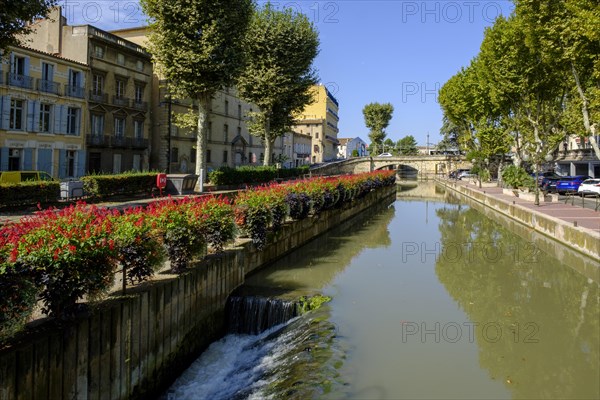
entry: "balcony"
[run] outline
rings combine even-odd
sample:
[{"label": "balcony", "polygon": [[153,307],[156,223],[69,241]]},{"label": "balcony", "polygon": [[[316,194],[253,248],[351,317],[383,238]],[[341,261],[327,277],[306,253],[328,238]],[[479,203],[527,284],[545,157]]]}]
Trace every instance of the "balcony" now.
[{"label": "balcony", "polygon": [[86,135],[86,145],[90,147],[109,147],[109,137],[102,135]]},{"label": "balcony", "polygon": [[83,99],[84,97],[84,88],[82,87],[74,86],[70,85],[66,85],[65,88],[64,95],[68,97],[79,98]]},{"label": "balcony", "polygon": [[594,152],[593,148],[586,148],[582,149],[575,149],[559,151],[556,154],[556,159],[563,161],[591,161],[598,160]]},{"label": "balcony", "polygon": [[140,138],[133,138],[131,142],[132,144],[132,148],[137,149],[144,149],[148,148],[149,144],[149,143],[148,139]]},{"label": "balcony", "polygon": [[18,87],[26,89],[33,89],[33,79],[32,77],[14,73],[7,73],[7,81],[10,86]]},{"label": "balcony", "polygon": [[113,135],[115,136],[111,136],[111,147],[120,148],[127,148],[131,146],[130,141],[131,138],[128,138],[124,136],[120,135]]},{"label": "balcony", "polygon": [[112,104],[118,106],[125,107],[129,107],[130,99],[122,96],[113,96],[112,100]]},{"label": "balcony", "polygon": [[98,91],[90,91],[89,94],[89,100],[94,102],[101,103],[107,103],[108,101],[108,95],[105,93]]},{"label": "balcony", "polygon": [[51,81],[47,80],[39,79],[37,81],[37,90],[41,92],[50,93],[58,95],[60,94],[60,84],[56,82]]},{"label": "balcony", "polygon": [[148,103],[147,102],[134,100],[133,103],[133,108],[143,111],[147,111],[148,107]]}]

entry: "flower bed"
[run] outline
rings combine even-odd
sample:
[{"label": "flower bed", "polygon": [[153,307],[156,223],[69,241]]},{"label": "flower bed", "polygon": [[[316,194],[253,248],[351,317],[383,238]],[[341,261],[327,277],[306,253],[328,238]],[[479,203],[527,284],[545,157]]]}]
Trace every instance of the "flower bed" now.
[{"label": "flower bed", "polygon": [[0,338],[8,336],[24,325],[38,300],[49,315],[65,318],[72,316],[77,309],[78,301],[105,293],[113,284],[115,273],[120,267],[128,282],[133,283],[149,278],[168,256],[173,272],[184,271],[194,259],[205,256],[207,245],[215,252],[221,252],[225,245],[235,239],[238,230],[248,235],[259,250],[265,245],[268,230],[277,231],[287,218],[300,219],[351,202],[380,187],[394,185],[395,173],[390,170],[358,175],[300,180],[281,185],[271,185],[241,192],[233,203],[228,199],[212,196],[175,199],[170,198],[152,203],[146,208],[131,208],[122,212],[80,203],[61,210],[44,210],[19,222],[6,224],[0,230]]}]

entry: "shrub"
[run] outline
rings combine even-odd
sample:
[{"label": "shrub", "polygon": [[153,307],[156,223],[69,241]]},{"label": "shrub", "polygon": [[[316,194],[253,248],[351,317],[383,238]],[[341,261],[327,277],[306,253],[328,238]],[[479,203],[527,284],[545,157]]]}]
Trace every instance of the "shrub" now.
[{"label": "shrub", "polygon": [[253,190],[248,190],[240,193],[236,199],[235,204],[235,220],[237,225],[246,232],[247,235],[251,238],[253,243],[258,250],[262,250],[266,243],[266,235],[268,226],[272,219],[271,211],[269,207],[269,194],[264,187]]},{"label": "shrub", "polygon": [[20,263],[9,263],[7,259],[7,254],[0,254],[0,288],[0,330],[0,341],[12,335],[23,327],[31,315],[36,302],[37,289],[31,278],[31,271]]},{"label": "shrub", "polygon": [[528,174],[526,170],[520,167],[513,165],[508,165],[502,172],[502,178],[505,183],[512,188],[526,187],[530,188],[534,188],[535,183],[533,178]]},{"label": "shrub", "polygon": [[202,210],[202,217],[204,221],[204,237],[206,242],[212,247],[214,251],[218,253],[222,252],[225,245],[234,240],[236,233],[236,227],[234,219],[234,210],[232,205],[230,199],[221,197],[207,196],[198,200]]},{"label": "shrub", "polygon": [[32,182],[24,182],[15,184],[5,183],[0,184],[0,205],[29,205],[41,203],[56,202],[60,195],[60,183],[53,181]]},{"label": "shrub", "polygon": [[274,180],[277,178],[292,178],[304,175],[309,171],[309,166],[303,166],[296,168],[282,169],[278,169],[274,166],[244,166],[236,168],[226,167],[221,167],[208,173],[208,178],[211,184],[218,185],[232,185],[266,183]]},{"label": "shrub", "polygon": [[133,171],[115,175],[90,175],[79,178],[83,183],[85,192],[92,197],[106,197],[114,195],[134,194],[143,193],[150,194],[156,186],[156,178],[159,172],[137,172]]}]

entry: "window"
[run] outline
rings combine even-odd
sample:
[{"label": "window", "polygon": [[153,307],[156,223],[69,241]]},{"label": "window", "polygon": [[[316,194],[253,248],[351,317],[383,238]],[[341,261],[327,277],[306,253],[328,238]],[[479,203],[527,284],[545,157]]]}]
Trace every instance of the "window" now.
[{"label": "window", "polygon": [[125,81],[121,80],[116,80],[115,85],[115,93],[117,98],[123,98],[125,94],[125,89],[126,85]]},{"label": "window", "polygon": [[137,103],[142,103],[143,101],[144,88],[142,85],[136,84],[135,87],[135,92],[134,96],[136,104]]},{"label": "window", "polygon": [[10,171],[16,171],[20,170],[22,149],[17,149],[11,148],[10,150],[9,148],[8,169]]},{"label": "window", "polygon": [[263,163],[264,161],[264,155],[261,151],[260,156],[260,162]]},{"label": "window", "polygon": [[173,147],[172,149],[171,147],[171,158],[170,162],[173,163],[177,163],[178,161],[178,149],[177,147]]},{"label": "window", "polygon": [[224,150],[226,151],[223,151],[223,163],[227,163],[228,161],[228,151]]},{"label": "window", "polygon": [[224,124],[223,133],[224,137],[224,141],[227,142],[228,140],[228,125],[226,124]]},{"label": "window", "polygon": [[209,163],[211,162],[211,150],[207,150],[206,153],[206,162]]},{"label": "window", "polygon": [[43,103],[40,105],[39,124],[38,130],[41,132],[45,133],[49,133],[50,131],[51,106],[52,105]]},{"label": "window", "polygon": [[238,106],[238,119],[242,119],[242,107],[239,103]]},{"label": "window", "polygon": [[142,139],[143,137],[143,121],[139,120],[134,120],[134,137],[137,139]]},{"label": "window", "polygon": [[98,95],[102,94],[103,90],[103,81],[104,77],[103,76],[98,74],[94,74],[93,76],[92,83],[92,93]]},{"label": "window", "polygon": [[192,147],[190,150],[190,162],[195,163],[196,161],[196,149]]},{"label": "window", "polygon": [[12,99],[11,100],[10,118],[9,125],[9,129],[16,130],[23,130],[24,104],[24,100]]},{"label": "window", "polygon": [[68,107],[67,114],[67,134],[72,135],[79,135],[79,115],[80,109],[73,107]]},{"label": "window", "polygon": [[104,115],[95,114],[91,114],[91,134],[95,136],[101,136],[103,135]]},{"label": "window", "polygon": [[229,103],[226,99],[225,101],[225,114],[226,116],[229,115]]},{"label": "window", "polygon": [[319,132],[316,132],[315,134],[315,138],[318,139],[319,137]]},{"label": "window", "polygon": [[114,121],[114,133],[116,137],[124,137],[125,127],[125,118],[121,117],[116,117]]},{"label": "window", "polygon": [[237,135],[240,136],[241,136],[241,127],[237,127]]},{"label": "window", "polygon": [[54,65],[43,62],[42,65],[42,80],[47,81],[52,81],[53,79]]},{"label": "window", "polygon": [[253,137],[250,133],[249,138],[249,145],[252,146],[253,144]]},{"label": "window", "polygon": [[75,173],[75,160],[76,154],[75,150],[67,150],[66,153],[66,176],[69,177],[74,177]]},{"label": "window", "polygon": [[104,56],[104,47],[97,45],[95,45],[94,48],[94,53],[95,57],[99,58],[103,58]]},{"label": "window", "polygon": [[252,163],[253,161],[252,162],[253,158],[253,153],[251,152],[249,152],[248,157],[249,162]]},{"label": "window", "polygon": [[69,70],[69,85],[73,87],[80,87],[81,83],[81,71]]},{"label": "window", "polygon": [[117,53],[117,63],[120,65],[125,65],[125,58],[124,54],[120,53]]},{"label": "window", "polygon": [[13,58],[13,61],[10,67],[10,71],[12,74],[21,75],[25,75],[25,57],[15,55]]},{"label": "window", "polygon": [[144,62],[140,60],[139,59],[136,63],[136,69],[139,71],[143,71],[144,69]]}]

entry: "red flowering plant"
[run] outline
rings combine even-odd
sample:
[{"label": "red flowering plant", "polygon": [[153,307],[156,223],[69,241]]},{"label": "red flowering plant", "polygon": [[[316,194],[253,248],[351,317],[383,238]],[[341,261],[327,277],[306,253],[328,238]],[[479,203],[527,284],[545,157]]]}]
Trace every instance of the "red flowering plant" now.
[{"label": "red flowering plant", "polygon": [[171,262],[171,269],[176,272],[180,272],[186,269],[193,258],[197,255],[201,253],[204,248],[204,240],[201,229],[202,221],[197,218],[194,202],[189,196],[182,199],[175,200],[169,196],[169,198],[149,204],[146,210],[151,226],[161,238],[166,248],[168,257]]},{"label": "red flowering plant", "polygon": [[268,204],[271,196],[266,187],[261,187],[251,190],[247,190],[239,193],[235,200],[235,220],[237,225],[250,236],[254,245],[258,250],[262,250],[266,243],[266,237],[267,229],[272,219],[272,214]]},{"label": "red flowering plant", "polygon": [[164,248],[158,238],[154,233],[151,221],[144,210],[140,207],[126,209],[122,214],[113,213],[110,217],[113,227],[112,238],[117,246],[117,260],[123,269],[125,278],[130,284],[148,279],[163,263],[165,256]]},{"label": "red flowering plant", "polygon": [[203,232],[205,241],[209,244],[216,253],[222,252],[225,244],[232,241],[235,237],[236,233],[236,227],[234,219],[234,209],[229,199],[223,197],[209,196],[197,198],[196,202],[199,208],[199,213],[198,217],[203,221]]},{"label": "red flowering plant", "polygon": [[80,203],[58,211],[51,209],[40,212],[33,216],[23,219],[19,224],[20,233],[14,235],[8,246],[11,248],[8,262],[14,265],[19,265],[31,272],[32,280],[40,289],[39,296],[44,306],[44,311],[53,316],[70,317],[75,310],[77,301],[84,296],[94,296],[108,289],[113,282],[114,276],[116,249],[112,238],[112,223],[108,217],[111,213],[109,210]]}]

